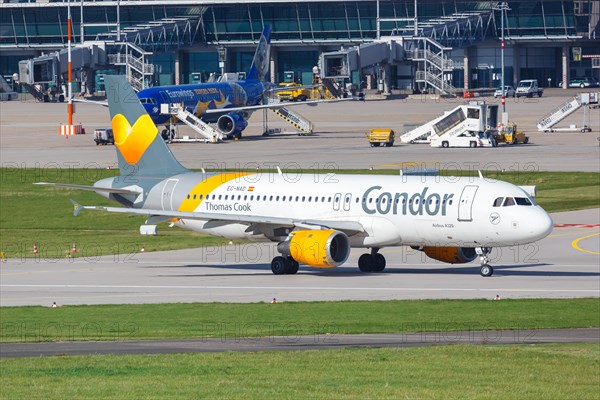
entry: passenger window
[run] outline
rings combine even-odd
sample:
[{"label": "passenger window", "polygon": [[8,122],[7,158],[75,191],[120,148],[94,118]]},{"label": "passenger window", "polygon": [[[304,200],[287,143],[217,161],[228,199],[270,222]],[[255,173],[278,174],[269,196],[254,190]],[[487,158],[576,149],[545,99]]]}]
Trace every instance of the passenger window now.
[{"label": "passenger window", "polygon": [[194,201],[196,198],[196,194],[194,194],[193,197]]},{"label": "passenger window", "polygon": [[269,201],[272,201],[273,200],[273,196],[270,196],[269,199]]},{"label": "passenger window", "polygon": [[493,204],[493,207],[501,207],[504,199],[503,197],[500,197],[496,199]]},{"label": "passenger window", "polygon": [[514,206],[515,204],[515,202],[513,198],[511,197],[507,197],[503,205],[505,207],[510,206]]}]

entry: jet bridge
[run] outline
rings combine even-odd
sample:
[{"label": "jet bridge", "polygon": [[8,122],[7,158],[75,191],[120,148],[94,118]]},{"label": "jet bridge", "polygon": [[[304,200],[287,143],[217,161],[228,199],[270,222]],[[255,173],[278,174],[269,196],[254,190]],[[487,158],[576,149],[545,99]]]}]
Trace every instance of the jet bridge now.
[{"label": "jet bridge", "polygon": [[[600,93],[580,93],[562,104],[537,122],[538,131],[548,132],[561,131],[577,131],[581,130],[582,132],[591,131],[589,117],[589,110],[593,107],[598,107],[599,101]],[[558,123],[574,113],[582,107],[584,108],[584,121],[582,126],[580,127],[573,125],[567,128],[554,128]]]},{"label": "jet bridge", "polygon": [[488,129],[496,127],[498,122],[497,114],[499,105],[495,104],[490,105],[483,102],[471,102],[467,105],[460,105],[438,117],[416,128],[401,135],[400,139],[402,143],[431,143],[433,137],[437,140],[445,138],[447,136],[455,136],[460,135],[466,132],[482,132]]}]

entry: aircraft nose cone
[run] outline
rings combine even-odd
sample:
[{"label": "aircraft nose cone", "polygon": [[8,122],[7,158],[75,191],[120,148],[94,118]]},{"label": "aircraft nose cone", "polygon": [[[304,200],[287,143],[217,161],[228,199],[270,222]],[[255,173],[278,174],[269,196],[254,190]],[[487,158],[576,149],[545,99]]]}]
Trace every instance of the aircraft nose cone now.
[{"label": "aircraft nose cone", "polygon": [[533,218],[531,222],[531,233],[535,236],[536,240],[540,240],[546,237],[552,232],[553,228],[553,223],[552,219],[545,211],[540,209],[540,212]]}]

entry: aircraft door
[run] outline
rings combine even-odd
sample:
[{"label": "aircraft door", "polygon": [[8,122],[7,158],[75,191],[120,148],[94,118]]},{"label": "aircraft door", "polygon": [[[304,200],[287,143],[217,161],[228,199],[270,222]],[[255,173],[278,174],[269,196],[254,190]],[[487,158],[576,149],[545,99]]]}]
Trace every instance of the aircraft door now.
[{"label": "aircraft door", "polygon": [[173,203],[174,191],[175,187],[178,182],[178,179],[169,179],[163,187],[162,194],[161,205],[162,203],[162,209],[170,211],[173,210]]},{"label": "aircraft door", "polygon": [[341,193],[337,193],[334,195],[334,199],[333,206],[334,211],[339,211],[340,207],[341,197]]},{"label": "aircraft door", "polygon": [[349,211],[350,209],[352,195],[351,193],[347,193],[344,198],[344,201],[343,208],[345,211]]},{"label": "aircraft door", "polygon": [[474,198],[479,186],[474,185],[468,185],[464,187],[464,188],[460,198],[458,212],[458,221],[472,221],[472,207]]}]

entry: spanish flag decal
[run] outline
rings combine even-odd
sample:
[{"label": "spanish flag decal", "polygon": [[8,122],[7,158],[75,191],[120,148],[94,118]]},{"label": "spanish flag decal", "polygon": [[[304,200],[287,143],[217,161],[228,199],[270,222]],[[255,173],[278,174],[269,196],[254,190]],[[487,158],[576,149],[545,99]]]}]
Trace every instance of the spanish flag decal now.
[{"label": "spanish flag decal", "polygon": [[254,191],[254,186],[249,186],[248,189],[248,191]]},{"label": "spanish flag decal", "polygon": [[113,117],[112,124],[114,135],[115,144],[118,148],[128,164],[132,165],[136,164],[153,141],[157,135],[158,130],[148,114],[141,115],[135,123],[131,126],[123,114],[118,114]]}]

